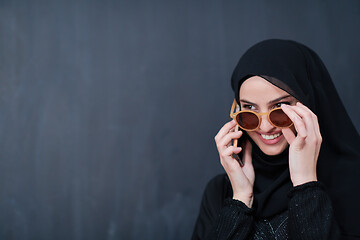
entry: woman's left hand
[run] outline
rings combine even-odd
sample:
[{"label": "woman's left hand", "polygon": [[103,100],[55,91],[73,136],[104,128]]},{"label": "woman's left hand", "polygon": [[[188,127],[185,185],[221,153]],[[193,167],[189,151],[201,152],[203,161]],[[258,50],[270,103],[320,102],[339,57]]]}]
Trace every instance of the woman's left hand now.
[{"label": "woman's left hand", "polygon": [[322,140],[319,128],[317,117],[311,110],[299,102],[294,106],[284,105],[280,106],[283,110],[293,122],[297,132],[296,136],[290,128],[283,129],[282,131],[285,138],[290,145],[289,150],[289,166],[291,179],[294,186],[300,185],[312,181],[317,181],[316,167]]}]

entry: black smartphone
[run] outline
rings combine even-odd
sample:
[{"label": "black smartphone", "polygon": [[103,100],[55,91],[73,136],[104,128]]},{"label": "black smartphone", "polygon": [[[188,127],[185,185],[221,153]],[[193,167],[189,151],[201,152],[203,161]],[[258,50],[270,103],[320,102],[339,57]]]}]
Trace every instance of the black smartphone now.
[{"label": "black smartphone", "polygon": [[[238,154],[232,154],[232,155],[239,163],[242,168],[244,165],[242,158],[243,160],[243,153],[245,146],[246,141],[248,136],[246,132],[244,131],[243,130],[243,135],[238,139],[234,139],[233,142],[233,146],[238,147],[242,147],[243,150]],[[238,125],[236,125],[235,128],[235,132],[240,131],[240,129]]]},{"label": "black smartphone", "polygon": [[[242,147],[242,149],[246,148],[245,147],[245,144],[248,137],[247,133],[244,130],[242,136],[238,139],[234,139],[232,143],[234,147]],[[234,100],[230,112],[230,117],[234,119],[236,113],[240,111],[240,107],[236,102],[236,100]],[[238,154],[232,154],[232,155],[239,163],[242,168],[244,165],[242,158],[243,152],[243,150]],[[237,125],[236,124],[234,132],[240,131],[240,127]]]}]

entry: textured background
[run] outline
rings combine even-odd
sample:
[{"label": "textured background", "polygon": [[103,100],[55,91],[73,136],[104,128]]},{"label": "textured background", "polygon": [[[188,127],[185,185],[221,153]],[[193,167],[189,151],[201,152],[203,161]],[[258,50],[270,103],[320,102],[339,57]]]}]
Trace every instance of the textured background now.
[{"label": "textured background", "polygon": [[359,94],[360,20],[360,2],[356,0],[341,1],[237,1],[185,0],[179,1],[157,0],[128,1],[94,0],[50,1],[0,0],[0,239],[189,239],[199,209],[200,199],[206,183],[212,176],[222,172],[213,138],[222,125],[229,120],[228,114],[233,96],[230,86],[230,75],[239,58],[247,48],[259,41],[269,38],[284,38],[299,41],[314,49],[326,64],[342,99],[356,127],[360,128]]}]

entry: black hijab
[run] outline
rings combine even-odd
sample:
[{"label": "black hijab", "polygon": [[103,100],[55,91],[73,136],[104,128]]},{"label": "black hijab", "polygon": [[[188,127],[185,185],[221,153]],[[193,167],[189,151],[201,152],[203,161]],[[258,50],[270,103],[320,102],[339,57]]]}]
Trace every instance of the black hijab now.
[{"label": "black hijab", "polygon": [[[323,140],[318,160],[317,169],[318,180],[324,184],[333,204],[335,216],[343,232],[355,236],[360,236],[359,220],[360,216],[360,170],[360,140],[359,135],[348,115],[338,95],[328,72],[322,61],[314,51],[307,47],[294,41],[273,39],[263,41],[253,46],[242,56],[233,73],[231,81],[236,100],[239,101],[239,88],[246,79],[255,75],[260,76],[292,95],[308,107],[317,115]],[[268,217],[287,209],[287,193],[292,185],[289,175],[288,162],[288,150],[277,156],[266,156],[253,142],[253,163],[255,171],[254,200],[257,216]]]}]

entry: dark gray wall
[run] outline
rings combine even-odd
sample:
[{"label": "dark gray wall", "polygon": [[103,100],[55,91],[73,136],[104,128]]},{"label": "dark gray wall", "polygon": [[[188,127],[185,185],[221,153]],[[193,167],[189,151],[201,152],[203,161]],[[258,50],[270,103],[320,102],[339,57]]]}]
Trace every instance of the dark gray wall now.
[{"label": "dark gray wall", "polygon": [[359,100],[360,8],[359,1],[240,1],[129,1],[92,0],[54,1],[0,0],[0,239],[189,239],[198,211],[201,195],[207,181],[216,174],[222,172],[213,138],[221,126],[229,120],[228,113],[233,97],[230,86],[230,75],[238,59],[245,50],[258,41],[269,38],[294,39],[311,47],[322,57],[330,72],[347,109],[358,130],[360,126]]}]

